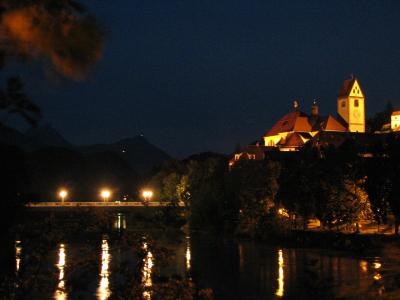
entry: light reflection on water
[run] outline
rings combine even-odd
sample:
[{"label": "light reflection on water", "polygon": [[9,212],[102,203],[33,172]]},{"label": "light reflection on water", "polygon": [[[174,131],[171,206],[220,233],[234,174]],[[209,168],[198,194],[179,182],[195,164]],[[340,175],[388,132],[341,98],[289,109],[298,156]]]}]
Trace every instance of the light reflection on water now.
[{"label": "light reflection on water", "polygon": [[243,245],[240,243],[238,243],[238,247],[239,263],[239,268],[240,272],[243,272],[244,268],[244,260]]},{"label": "light reflection on water", "polygon": [[[332,295],[344,298],[354,295],[366,295],[370,289],[379,294],[384,293],[388,283],[388,268],[389,264],[386,258],[370,257],[359,259],[328,250],[275,248],[270,246],[251,242],[240,242],[234,241],[224,242],[208,237],[188,236],[178,244],[166,241],[162,246],[170,247],[176,255],[175,260],[166,272],[170,275],[177,274],[191,280],[191,274],[196,274],[196,283],[211,288],[224,299],[270,299],[309,296],[312,288],[323,294],[325,288],[331,293],[325,299]],[[96,259],[100,259],[101,265],[99,276],[94,275],[90,283],[92,287],[88,292],[92,298],[95,293],[97,300],[109,300],[112,296],[112,276],[117,276],[118,272],[114,271],[114,266],[119,266],[118,245],[111,247],[109,237],[103,237],[101,244],[101,252],[96,246]],[[50,290],[55,300],[65,300],[69,298],[74,298],[73,280],[66,280],[65,275],[66,268],[71,271],[71,262],[75,262],[75,246],[68,243],[58,245],[56,266],[58,273],[58,283]],[[148,240],[138,241],[144,252],[143,265],[138,276],[144,289],[141,297],[145,300],[150,300],[155,297],[154,290],[154,267],[163,266],[161,259],[156,263],[154,247]],[[28,264],[25,260],[25,254],[29,248],[23,239],[15,242],[15,273],[22,278]],[[127,227],[125,214],[115,214],[114,228],[118,231]],[[305,277],[307,282],[312,287],[303,285]],[[113,262],[113,272],[111,273],[111,258]],[[159,267],[162,276],[164,267]],[[308,276],[317,280],[309,280]]]},{"label": "light reflection on water", "polygon": [[360,267],[361,271],[365,273],[368,272],[368,262],[364,260],[360,260]]},{"label": "light reflection on water", "polygon": [[385,286],[382,281],[383,281],[383,277],[380,271],[382,265],[381,261],[379,257],[376,257],[372,265],[375,272],[374,277],[373,277],[375,281],[379,283],[378,294],[381,296],[385,291]]},{"label": "light reflection on water", "polygon": [[105,300],[109,298],[111,295],[111,291],[109,287],[109,278],[110,274],[109,269],[111,258],[108,241],[107,239],[103,239],[102,241],[101,250],[101,263],[100,282],[97,291],[97,299],[101,300]]},{"label": "light reflection on water", "polygon": [[143,249],[146,253],[146,257],[143,259],[144,265],[143,263],[142,278],[142,283],[145,289],[143,293],[143,298],[146,300],[150,300],[151,298],[152,277],[152,270],[154,262],[154,259],[152,254],[148,248],[148,246],[147,242],[143,242]]},{"label": "light reflection on water", "polygon": [[186,239],[186,250],[185,254],[186,262],[186,271],[189,272],[191,268],[191,249],[190,236],[187,236]]},{"label": "light reflection on water", "polygon": [[278,288],[276,292],[276,295],[279,297],[283,297],[284,295],[284,268],[283,270],[284,265],[283,252],[281,249],[278,252],[278,280],[277,278],[278,284]]},{"label": "light reflection on water", "polygon": [[114,228],[115,228],[119,231],[123,230],[121,229],[126,229],[126,218],[125,214],[121,213],[117,213],[116,218],[114,224]]},{"label": "light reflection on water", "polygon": [[64,243],[59,245],[58,256],[58,262],[56,265],[58,269],[59,272],[57,289],[54,295],[54,299],[59,300],[66,300],[68,295],[65,289],[65,275],[64,271],[66,264],[66,254],[65,247]]},{"label": "light reflection on water", "polygon": [[22,248],[21,245],[21,241],[17,240],[15,243],[15,251],[16,267],[16,273],[17,275],[20,269],[21,257]]},{"label": "light reflection on water", "polygon": [[375,258],[375,260],[372,265],[372,266],[375,271],[374,276],[373,278],[377,281],[381,280],[382,279],[382,275],[380,274],[379,270],[382,266],[383,265],[379,262],[379,258]]}]

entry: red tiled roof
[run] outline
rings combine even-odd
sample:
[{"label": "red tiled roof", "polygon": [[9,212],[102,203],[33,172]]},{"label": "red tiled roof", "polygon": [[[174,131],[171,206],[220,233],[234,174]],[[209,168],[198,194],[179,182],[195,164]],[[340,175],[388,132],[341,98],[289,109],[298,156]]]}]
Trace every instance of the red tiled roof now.
[{"label": "red tiled roof", "polygon": [[283,132],[292,132],[290,131],[298,132],[302,132],[321,131],[319,130],[328,131],[332,131],[345,132],[347,131],[346,127],[341,124],[337,119],[330,115],[326,117],[319,117],[316,124],[313,126],[311,125],[309,117],[303,113],[296,111],[287,114],[282,118],[267,132],[266,136],[276,135]]},{"label": "red tiled roof", "polygon": [[296,121],[294,126],[293,131],[298,132],[310,132],[311,130],[311,125],[309,122],[308,117],[300,117],[300,116],[296,118]]},{"label": "red tiled roof", "polygon": [[392,114],[392,116],[400,115],[400,111],[393,111]]},{"label": "red tiled roof", "polygon": [[286,147],[300,147],[304,145],[304,142],[299,133],[293,132],[295,133],[290,134],[286,140],[286,142],[281,146]]},{"label": "red tiled roof", "polygon": [[354,83],[356,80],[356,78],[354,76],[353,78],[345,80],[342,85],[339,92],[338,97],[348,96],[350,94],[351,88],[352,88]]},{"label": "red tiled roof", "polygon": [[285,144],[287,140],[283,138],[282,138],[275,144],[279,146],[285,145]]},{"label": "red tiled roof", "polygon": [[[304,129],[305,125],[304,126],[305,121],[303,119],[304,117],[308,123],[307,116],[303,113],[298,111],[294,111],[287,114],[278,121],[266,134],[266,136],[269,136],[276,135],[282,132],[287,132],[294,131],[295,126],[299,117],[301,118],[301,119],[298,124],[299,129]],[[304,131],[308,131],[310,130],[306,130]]]},{"label": "red tiled roof", "polygon": [[332,116],[331,115],[327,115],[329,116],[323,121],[321,125],[321,129],[325,131],[333,131],[346,132],[347,130],[343,125]]}]

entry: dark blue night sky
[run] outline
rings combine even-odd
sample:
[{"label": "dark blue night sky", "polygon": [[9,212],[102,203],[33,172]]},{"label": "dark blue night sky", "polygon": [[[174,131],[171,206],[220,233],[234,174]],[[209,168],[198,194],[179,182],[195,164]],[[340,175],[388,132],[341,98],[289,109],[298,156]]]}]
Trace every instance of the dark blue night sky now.
[{"label": "dark blue night sky", "polygon": [[83,1],[104,26],[107,32],[103,57],[84,81],[76,82],[58,78],[33,63],[24,66],[24,77],[33,98],[43,109],[45,122],[50,123],[69,140],[78,144],[109,142],[143,133],[150,141],[177,157],[203,151],[231,152],[237,143],[245,144],[262,136],[280,116],[290,110],[294,99],[299,99],[301,109],[308,112],[313,99],[318,99],[321,114],[336,113],[336,96],[343,80],[354,74],[358,77],[366,97],[367,115],[383,109],[386,101],[391,100],[396,108],[400,108],[400,1],[394,1],[245,1],[221,0],[175,1],[169,0],[121,1],[92,0]]}]

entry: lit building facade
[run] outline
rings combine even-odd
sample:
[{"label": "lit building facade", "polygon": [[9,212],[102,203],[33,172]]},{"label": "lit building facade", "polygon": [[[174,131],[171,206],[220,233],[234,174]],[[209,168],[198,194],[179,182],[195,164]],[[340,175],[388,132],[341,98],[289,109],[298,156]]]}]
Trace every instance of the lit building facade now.
[{"label": "lit building facade", "polygon": [[[293,111],[289,112],[276,122],[262,137],[261,141],[255,143],[246,147],[239,153],[235,153],[230,162],[230,167],[237,161],[242,159],[251,160],[264,160],[268,151],[285,151],[283,152],[297,151],[309,142],[315,145],[323,144],[329,137],[329,143],[335,144],[335,140],[340,142],[345,141],[343,137],[353,133],[356,134],[361,134],[365,133],[365,97],[357,78],[353,77],[344,81],[339,91],[337,99],[337,116],[330,115],[324,116],[320,115],[318,105],[315,100],[312,104],[310,114],[300,111],[298,101],[294,101]],[[400,126],[400,111],[397,118]]]},{"label": "lit building facade", "polygon": [[365,133],[365,98],[358,81],[355,77],[352,78],[344,81],[338,95],[337,104],[337,111],[339,116],[346,122],[348,131],[351,132],[356,132]]},{"label": "lit building facade", "polygon": [[400,131],[400,111],[393,111],[391,115],[391,130],[396,131]]}]

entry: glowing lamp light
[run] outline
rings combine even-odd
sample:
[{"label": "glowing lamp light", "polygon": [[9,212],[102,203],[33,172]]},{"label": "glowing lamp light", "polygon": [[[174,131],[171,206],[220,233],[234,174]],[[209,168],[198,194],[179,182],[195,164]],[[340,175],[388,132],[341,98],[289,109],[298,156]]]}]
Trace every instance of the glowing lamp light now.
[{"label": "glowing lamp light", "polygon": [[144,199],[144,200],[148,201],[149,200],[153,197],[153,191],[149,190],[144,190],[142,193],[142,195]]},{"label": "glowing lamp light", "polygon": [[286,209],[282,208],[281,208],[278,210],[278,214],[284,217],[287,217],[288,219],[289,215],[287,210]]},{"label": "glowing lamp light", "polygon": [[105,203],[111,195],[111,191],[106,189],[105,189],[103,190],[102,190],[100,194],[104,201]]},{"label": "glowing lamp light", "polygon": [[64,189],[60,190],[58,194],[62,201],[63,203],[65,199],[68,195],[68,191]]}]

